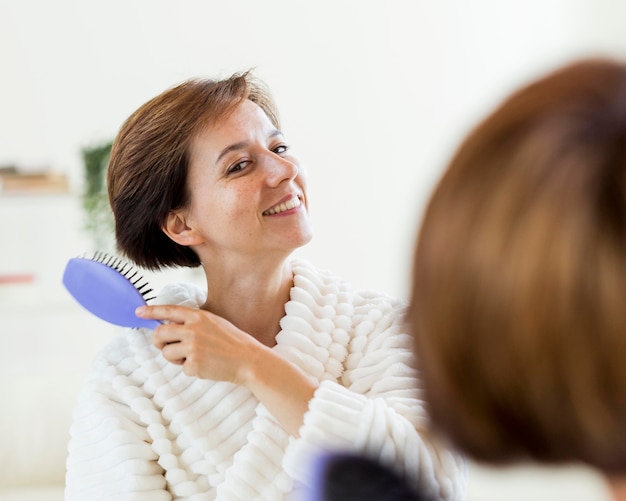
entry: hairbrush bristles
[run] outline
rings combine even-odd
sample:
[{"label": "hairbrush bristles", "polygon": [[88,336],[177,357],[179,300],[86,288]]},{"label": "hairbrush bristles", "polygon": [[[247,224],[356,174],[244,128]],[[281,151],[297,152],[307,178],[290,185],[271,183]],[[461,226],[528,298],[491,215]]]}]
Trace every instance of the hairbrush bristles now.
[{"label": "hairbrush bristles", "polygon": [[145,289],[150,286],[147,281],[142,282],[144,278],[134,266],[126,262],[120,258],[101,251],[96,251],[90,259],[97,261],[110,267],[116,270],[132,283],[139,293],[143,296],[145,301],[147,302],[155,298],[157,296],[152,296],[148,297],[153,290],[152,288]]},{"label": "hairbrush bristles", "polygon": [[96,252],[91,256],[83,256],[70,259],[67,264],[63,276],[63,284],[77,301],[90,312],[102,319],[116,325],[134,328],[147,328],[154,329],[163,323],[159,320],[140,318],[135,313],[137,308],[144,305],[155,297],[148,297],[153,290],[134,267],[118,257],[102,252]]}]

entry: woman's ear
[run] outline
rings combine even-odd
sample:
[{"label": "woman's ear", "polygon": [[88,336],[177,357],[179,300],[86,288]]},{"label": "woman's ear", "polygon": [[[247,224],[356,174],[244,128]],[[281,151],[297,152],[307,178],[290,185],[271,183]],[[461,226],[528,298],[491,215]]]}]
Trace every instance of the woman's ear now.
[{"label": "woman's ear", "polygon": [[202,242],[201,236],[191,227],[187,225],[185,214],[181,211],[171,211],[168,215],[165,223],[162,227],[162,229],[169,238],[180,245],[187,246],[196,245]]}]

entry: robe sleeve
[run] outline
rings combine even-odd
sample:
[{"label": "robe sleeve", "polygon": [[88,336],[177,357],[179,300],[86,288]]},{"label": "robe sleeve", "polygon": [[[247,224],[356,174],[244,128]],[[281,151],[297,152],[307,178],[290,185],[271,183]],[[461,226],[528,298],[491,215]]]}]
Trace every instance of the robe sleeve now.
[{"label": "robe sleeve", "polygon": [[326,452],[346,452],[360,454],[378,461],[404,476],[412,486],[427,496],[448,501],[465,499],[467,474],[465,461],[429,433],[419,389],[419,381],[412,348],[412,337],[404,331],[403,305],[395,301],[366,296],[357,301],[354,312],[354,322],[343,374],[337,381],[323,380],[310,403],[299,438],[293,439],[286,453],[284,467],[292,476],[305,485],[309,482],[315,458]]}]

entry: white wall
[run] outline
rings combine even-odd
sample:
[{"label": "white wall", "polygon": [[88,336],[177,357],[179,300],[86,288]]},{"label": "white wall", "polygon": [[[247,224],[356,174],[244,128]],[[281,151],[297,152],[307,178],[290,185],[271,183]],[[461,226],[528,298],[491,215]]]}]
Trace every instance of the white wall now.
[{"label": "white wall", "polygon": [[81,182],[79,148],[113,137],[124,118],[139,105],[172,84],[192,76],[217,76],[252,67],[269,83],[281,108],[285,132],[296,153],[309,168],[316,239],[302,252],[320,265],[329,267],[359,284],[403,295],[407,289],[406,270],[419,212],[453,147],[476,119],[519,83],[562,61],[591,52],[626,53],[625,7],[623,0],[529,0],[515,3],[498,0],[390,0],[264,0],[211,1],[111,0],[104,2],[77,0],[0,0],[0,164],[45,165],[69,172],[77,190]]}]

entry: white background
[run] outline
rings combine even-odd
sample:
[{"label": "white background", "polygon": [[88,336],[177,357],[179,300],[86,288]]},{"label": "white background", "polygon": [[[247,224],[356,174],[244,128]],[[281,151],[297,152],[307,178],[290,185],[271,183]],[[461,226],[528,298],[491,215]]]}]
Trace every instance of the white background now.
[{"label": "white background", "polygon": [[[30,170],[44,166],[69,174],[74,194],[80,194],[82,179],[80,148],[112,139],[124,119],[140,104],[172,85],[190,77],[216,77],[251,68],[269,84],[280,107],[284,131],[294,153],[308,167],[312,216],[317,235],[301,254],[364,287],[379,289],[404,297],[408,294],[410,257],[420,215],[431,189],[460,140],[483,115],[516,87],[566,61],[589,55],[626,55],[626,0],[318,0],[314,1],[284,0],[104,0],[0,0],[0,165],[14,164]],[[79,203],[60,203],[52,197],[48,211],[46,199],[5,201],[0,226],[0,272],[22,272],[24,262],[36,262],[46,290],[56,291],[61,262],[71,253],[81,253],[82,240],[70,237],[81,230]],[[557,488],[568,495],[553,495],[544,476],[489,478],[497,493],[490,499],[489,489],[474,488],[482,500],[503,499],[584,499],[589,493],[567,474]],[[528,486],[528,477],[540,482],[535,492],[517,490],[500,497],[511,485]],[[12,311],[14,324],[29,308]],[[0,302],[15,298],[3,293]]]},{"label": "white background", "polygon": [[582,55],[626,54],[626,3],[622,0],[527,0],[523,2],[500,0],[228,0],[107,0],[0,0],[0,164],[13,163],[28,167],[46,166],[69,173],[78,191],[82,178],[79,149],[112,138],[127,115],[148,99],[177,82],[193,76],[222,76],[251,67],[270,85],[281,110],[284,130],[294,152],[309,169],[315,239],[302,251],[318,265],[329,268],[361,285],[404,296],[408,288],[407,267],[419,216],[427,196],[454,148],[475,122],[518,85],[554,66]]}]

